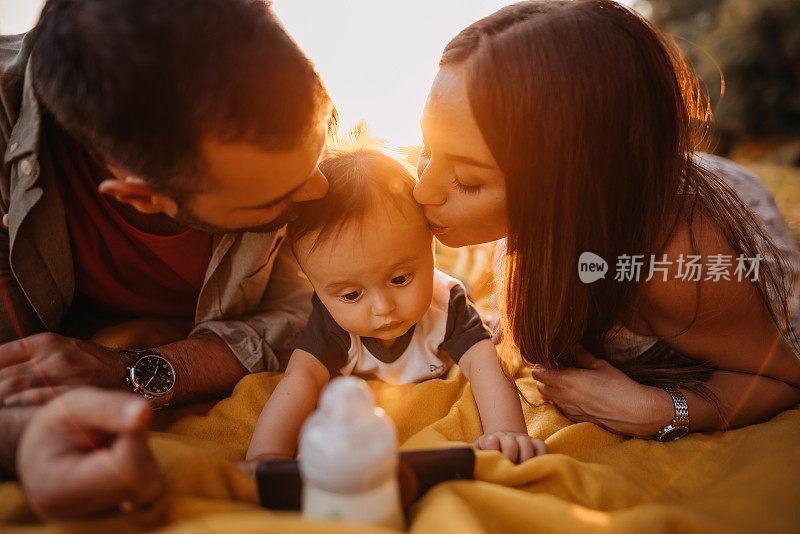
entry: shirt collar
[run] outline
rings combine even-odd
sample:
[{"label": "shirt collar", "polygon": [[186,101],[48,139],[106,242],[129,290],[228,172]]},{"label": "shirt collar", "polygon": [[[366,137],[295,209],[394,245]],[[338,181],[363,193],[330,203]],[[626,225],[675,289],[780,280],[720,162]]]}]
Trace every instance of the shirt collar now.
[{"label": "shirt collar", "polygon": [[368,337],[360,337],[364,346],[371,354],[384,363],[392,363],[402,356],[408,347],[413,336],[416,325],[413,325],[404,335],[396,339],[394,343],[387,348],[380,344],[379,339]]},{"label": "shirt collar", "polygon": [[32,63],[29,58],[25,71],[21,106],[19,115],[8,140],[4,161],[6,165],[21,157],[34,153],[38,155],[42,121],[40,105],[33,89],[32,76]]}]

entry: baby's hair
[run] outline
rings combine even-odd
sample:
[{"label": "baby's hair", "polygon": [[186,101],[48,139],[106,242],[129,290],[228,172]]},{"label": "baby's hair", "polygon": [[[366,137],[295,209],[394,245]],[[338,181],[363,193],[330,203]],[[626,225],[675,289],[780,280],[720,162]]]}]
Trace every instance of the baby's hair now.
[{"label": "baby's hair", "polygon": [[338,234],[347,223],[359,221],[374,210],[394,209],[406,216],[410,210],[422,211],[412,196],[417,180],[403,163],[377,150],[362,149],[360,150],[334,153],[320,163],[319,168],[328,180],[329,188],[327,195],[323,198],[300,204],[297,208],[297,219],[288,225],[288,235],[292,245],[311,232],[320,230],[312,246],[312,250],[323,240]]}]

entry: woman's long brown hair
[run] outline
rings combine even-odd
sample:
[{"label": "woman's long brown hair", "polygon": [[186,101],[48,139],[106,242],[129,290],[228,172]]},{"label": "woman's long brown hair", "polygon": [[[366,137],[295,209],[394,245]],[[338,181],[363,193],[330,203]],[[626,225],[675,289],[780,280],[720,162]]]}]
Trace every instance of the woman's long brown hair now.
[{"label": "woman's long brown hair", "polygon": [[[505,326],[526,361],[554,368],[573,366],[570,348],[579,343],[596,356],[607,359],[606,338],[636,302],[637,282],[616,282],[611,275],[590,285],[579,282],[577,274],[578,257],[588,250],[612,262],[621,255],[659,255],[679,222],[691,222],[696,214],[709,218],[720,229],[738,255],[781,258],[741,199],[721,178],[699,166],[693,156],[697,141],[708,125],[710,110],[693,73],[676,47],[646,20],[611,0],[547,0],[513,4],[469,26],[447,45],[439,66],[460,65],[466,67],[470,106],[485,140],[506,177],[509,232],[506,280],[501,296]],[[615,363],[637,381],[651,385],[677,385],[710,397],[703,383],[710,375],[711,367],[688,359],[662,343],[632,362]],[[771,266],[762,262],[756,288],[781,332],[785,330],[791,281],[781,263]]]}]

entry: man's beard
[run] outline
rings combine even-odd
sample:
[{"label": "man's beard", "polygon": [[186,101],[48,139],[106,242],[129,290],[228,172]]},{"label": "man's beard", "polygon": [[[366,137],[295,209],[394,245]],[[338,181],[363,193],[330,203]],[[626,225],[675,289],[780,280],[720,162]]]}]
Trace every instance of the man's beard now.
[{"label": "man's beard", "polygon": [[297,210],[294,204],[287,207],[278,217],[267,223],[258,226],[237,228],[230,228],[218,226],[198,218],[185,204],[180,204],[177,212],[174,216],[175,220],[188,227],[209,234],[219,234],[242,233],[246,232],[255,233],[272,233],[277,231],[297,218]]}]

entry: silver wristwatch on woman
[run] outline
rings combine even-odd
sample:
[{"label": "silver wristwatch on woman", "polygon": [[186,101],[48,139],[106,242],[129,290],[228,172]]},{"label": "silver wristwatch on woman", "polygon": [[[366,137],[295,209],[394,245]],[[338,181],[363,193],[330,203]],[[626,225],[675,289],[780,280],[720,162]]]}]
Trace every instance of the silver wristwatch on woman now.
[{"label": "silver wristwatch on woman", "polygon": [[119,352],[130,359],[125,372],[125,384],[132,391],[144,397],[151,405],[153,409],[159,409],[168,405],[173,396],[175,385],[175,371],[171,364],[161,355],[150,349],[133,349]]},{"label": "silver wristwatch on woman", "polygon": [[684,396],[679,389],[672,387],[666,387],[665,390],[672,398],[675,409],[675,416],[673,420],[658,432],[654,439],[664,442],[667,441],[673,441],[679,439],[688,433],[689,416],[688,405]]}]

